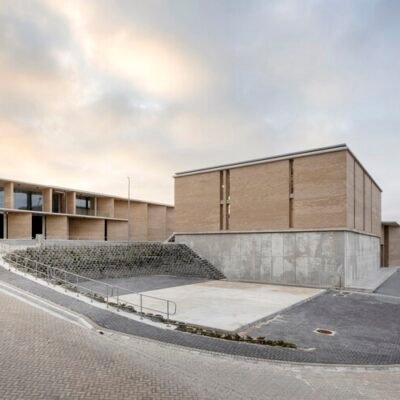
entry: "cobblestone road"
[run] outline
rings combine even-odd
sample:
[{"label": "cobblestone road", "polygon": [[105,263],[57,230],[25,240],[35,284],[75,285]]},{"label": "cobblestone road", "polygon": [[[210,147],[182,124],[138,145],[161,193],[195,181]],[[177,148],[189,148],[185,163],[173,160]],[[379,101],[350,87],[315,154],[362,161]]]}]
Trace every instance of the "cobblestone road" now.
[{"label": "cobblestone road", "polygon": [[78,326],[34,307],[0,291],[0,396],[2,400],[28,399],[245,399],[398,399],[400,391],[400,368],[367,369],[363,368],[306,366],[274,363],[199,352],[106,331],[104,335],[100,335],[97,331]]}]

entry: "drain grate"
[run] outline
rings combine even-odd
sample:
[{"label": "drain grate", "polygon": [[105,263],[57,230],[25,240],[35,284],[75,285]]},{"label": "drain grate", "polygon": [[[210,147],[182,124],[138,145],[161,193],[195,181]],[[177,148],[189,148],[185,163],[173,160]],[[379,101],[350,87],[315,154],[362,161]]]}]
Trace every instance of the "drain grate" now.
[{"label": "drain grate", "polygon": [[314,333],[322,334],[327,336],[331,336],[335,335],[336,332],[332,330],[324,328],[319,328],[315,330],[314,329]]},{"label": "drain grate", "polygon": [[350,295],[352,294],[349,292],[341,291],[341,292],[334,293],[333,296],[338,297],[348,297],[346,296]]}]

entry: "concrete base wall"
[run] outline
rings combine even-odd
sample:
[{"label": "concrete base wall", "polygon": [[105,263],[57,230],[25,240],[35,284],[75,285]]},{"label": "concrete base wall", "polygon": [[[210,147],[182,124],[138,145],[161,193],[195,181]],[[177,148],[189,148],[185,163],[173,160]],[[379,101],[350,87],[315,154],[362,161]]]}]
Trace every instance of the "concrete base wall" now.
[{"label": "concrete base wall", "polygon": [[368,275],[379,269],[380,242],[378,237],[371,236],[356,232],[355,231],[317,231],[234,233],[176,234],[175,242],[186,244],[221,271],[228,279],[281,284],[287,284],[322,287],[339,287],[350,286],[355,280],[364,278]]},{"label": "concrete base wall", "polygon": [[372,236],[350,232],[344,232],[345,238],[345,286],[350,287],[358,281],[363,280],[368,277],[372,277],[376,274],[380,267],[380,238]]}]

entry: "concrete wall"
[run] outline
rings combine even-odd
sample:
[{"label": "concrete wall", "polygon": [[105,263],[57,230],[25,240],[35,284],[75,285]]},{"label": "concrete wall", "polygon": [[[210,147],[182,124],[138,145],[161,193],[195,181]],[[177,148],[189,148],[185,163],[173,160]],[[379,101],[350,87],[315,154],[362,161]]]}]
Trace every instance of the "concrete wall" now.
[{"label": "concrete wall", "polygon": [[298,231],[286,232],[246,233],[231,233],[179,235],[175,237],[176,242],[186,244],[201,256],[209,261],[225,275],[227,279],[282,284],[289,284],[322,287],[343,286],[345,282],[345,276],[349,279],[360,278],[371,271],[379,268],[379,238],[369,236],[358,233],[339,231],[318,231],[314,232]]},{"label": "concrete wall", "polygon": [[105,222],[103,219],[81,218],[69,218],[69,234],[71,239],[85,239],[100,240],[104,240],[105,226]]},{"label": "concrete wall", "polygon": [[118,221],[108,220],[107,223],[107,240],[112,241],[124,241],[128,239],[128,223],[123,221]]},{"label": "concrete wall", "polygon": [[69,228],[68,217],[64,216],[48,215],[45,217],[46,231],[46,239],[68,239],[69,235]]},{"label": "concrete wall", "polygon": [[32,239],[32,213],[17,213],[9,212],[7,220],[8,228],[8,239]]},{"label": "concrete wall", "polygon": [[369,276],[373,276],[380,268],[380,238],[375,236],[365,235],[352,232],[344,232],[345,250],[345,287],[351,287],[356,282]]}]

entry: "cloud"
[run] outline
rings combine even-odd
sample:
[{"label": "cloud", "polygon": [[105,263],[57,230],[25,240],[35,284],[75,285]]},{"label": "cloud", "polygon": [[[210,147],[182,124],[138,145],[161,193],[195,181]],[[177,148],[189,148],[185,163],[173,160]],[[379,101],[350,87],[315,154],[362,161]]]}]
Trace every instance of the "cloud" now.
[{"label": "cloud", "polygon": [[132,175],[136,197],[158,201],[173,202],[173,173],[180,170],[242,160],[337,143],[347,142],[384,189],[384,217],[390,219],[400,219],[396,201],[400,196],[392,172],[397,170],[400,121],[398,117],[400,53],[398,47],[400,36],[400,6],[398,1],[371,1],[353,0],[339,3],[334,0],[275,0],[225,1],[201,0],[95,1],[72,0],[68,2],[5,0],[0,3],[0,139],[6,153],[2,167],[3,176],[125,195],[126,175]]}]

